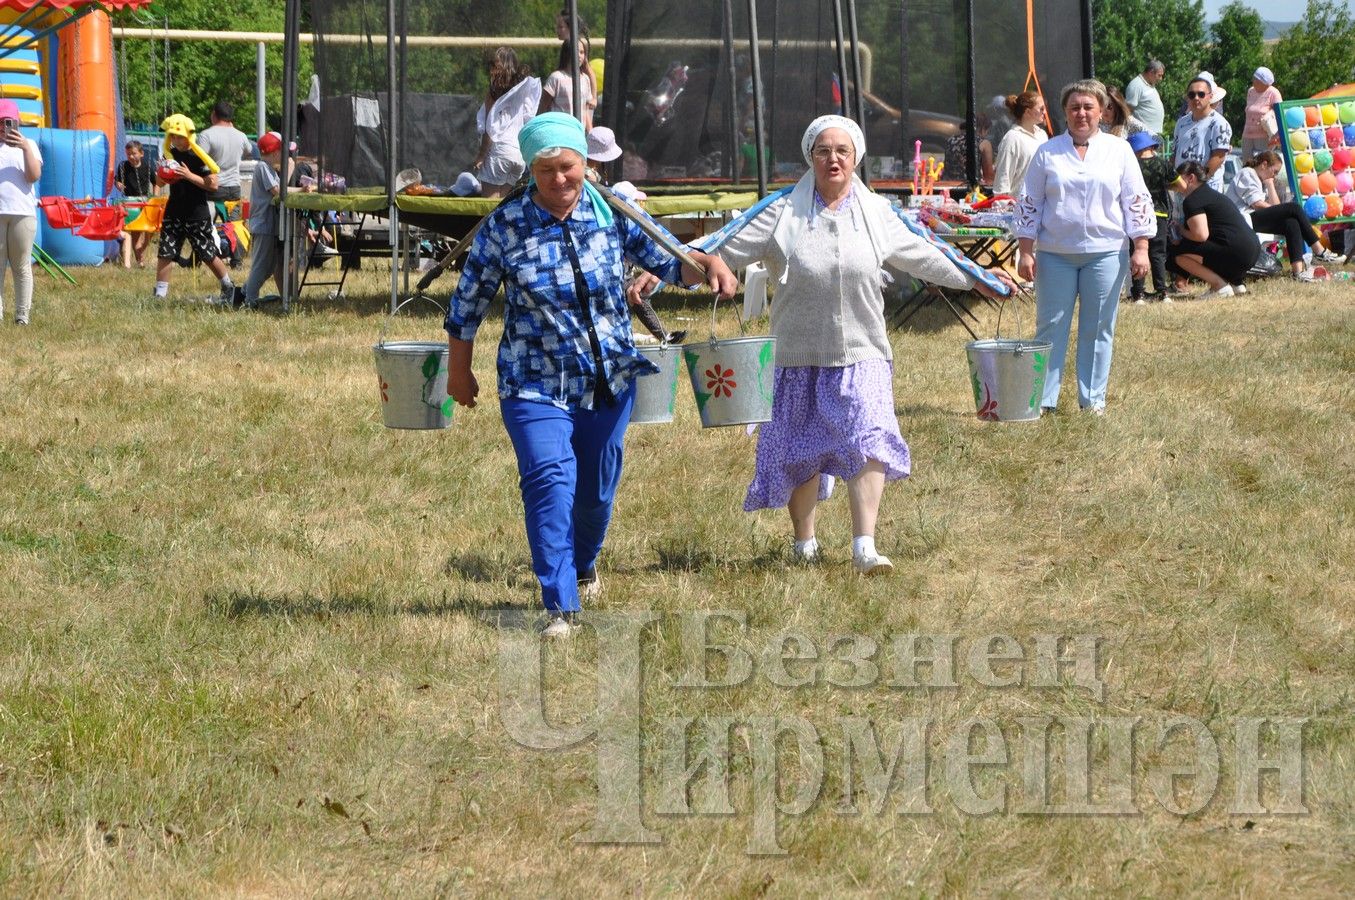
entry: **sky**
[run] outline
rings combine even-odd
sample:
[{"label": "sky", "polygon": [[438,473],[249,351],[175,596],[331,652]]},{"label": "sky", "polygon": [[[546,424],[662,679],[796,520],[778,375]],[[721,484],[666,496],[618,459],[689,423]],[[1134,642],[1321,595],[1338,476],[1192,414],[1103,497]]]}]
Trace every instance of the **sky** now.
[{"label": "sky", "polygon": [[[1255,9],[1261,16],[1264,21],[1296,21],[1300,19],[1307,4],[1304,0],[1245,0],[1245,4]],[[1213,21],[1218,18],[1219,11],[1229,0],[1204,0],[1207,20]],[[1347,5],[1355,12],[1355,0],[1347,0]]]}]

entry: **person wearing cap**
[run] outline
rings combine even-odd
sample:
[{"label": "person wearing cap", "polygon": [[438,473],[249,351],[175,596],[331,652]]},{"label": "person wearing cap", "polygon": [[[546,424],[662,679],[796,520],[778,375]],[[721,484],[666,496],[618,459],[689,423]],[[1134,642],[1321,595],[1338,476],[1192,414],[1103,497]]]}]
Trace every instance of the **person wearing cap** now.
[{"label": "person wearing cap", "polygon": [[1179,118],[1174,128],[1173,139],[1174,152],[1173,167],[1178,167],[1185,162],[1199,162],[1207,172],[1209,185],[1217,191],[1223,190],[1222,165],[1232,146],[1232,128],[1223,116],[1212,108],[1215,96],[1221,94],[1209,73],[1203,72],[1188,84],[1186,91],[1187,112]]},{"label": "person wearing cap", "polygon": [[801,150],[808,170],[791,191],[770,204],[719,247],[720,256],[736,270],[761,261],[777,286],[771,310],[771,331],[775,338],[772,420],[759,428],[754,475],[743,504],[744,511],[786,508],[793,532],[792,556],[803,563],[820,559],[815,510],[830,495],[835,478],[846,481],[852,526],[852,566],[863,577],[890,574],[894,565],[875,545],[876,524],[886,482],[907,477],[911,471],[911,453],[900,432],[893,391],[893,355],[884,315],[882,265],[957,290],[976,288],[991,296],[993,292],[951,262],[943,253],[907,228],[884,197],[869,191],[856,174],[856,163],[867,155],[864,135],[858,124],[845,116],[829,115],[813,119],[801,137]]},{"label": "person wearing cap", "polygon": [[194,122],[183,114],[173,114],[163,120],[160,127],[166,134],[162,148],[162,162],[157,174],[157,184],[170,184],[158,245],[156,281],[153,296],[162,299],[168,297],[170,274],[178,259],[183,243],[187,240],[198,259],[221,281],[220,303],[233,306],[237,299],[237,292],[225,263],[221,259],[208,196],[217,186],[218,164],[196,143]]},{"label": "person wearing cap", "polygon": [[1165,110],[1157,86],[1165,75],[1165,66],[1160,60],[1151,59],[1143,71],[1129,82],[1124,91],[1124,98],[1132,113],[1147,129],[1158,135],[1163,133]]},{"label": "person wearing cap", "polygon": [[726,299],[734,294],[738,282],[720,259],[694,250],[691,256],[707,270],[703,274],[679,263],[630,219],[615,214],[584,175],[588,147],[582,125],[569,115],[552,111],[533,118],[519,131],[519,148],[531,174],[528,190],[505,199],[488,216],[472,244],[444,321],[449,338],[448,394],[461,406],[474,407],[480,390],[471,365],[474,342],[488,308],[503,287],[503,332],[497,355],[497,389],[503,421],[515,451],[532,564],[550,620],[544,633],[549,638],[568,636],[582,597],[597,597],[602,587],[596,568],[622,471],[622,444],[635,396],[635,378],[659,371],[635,347],[623,285],[625,263],[637,264],[671,284],[704,282]]},{"label": "person wearing cap", "polygon": [[245,305],[252,309],[260,305],[260,291],[271,274],[279,292],[282,292],[284,273],[282,264],[285,257],[282,251],[277,200],[280,195],[281,168],[283,164],[282,137],[278,132],[269,132],[259,137],[258,146],[260,161],[252,174],[248,226],[252,237],[250,269],[245,287]]},{"label": "person wearing cap", "polygon": [[1274,84],[1275,76],[1269,68],[1262,66],[1256,69],[1246,96],[1245,115],[1241,146],[1242,158],[1249,160],[1278,143],[1279,130],[1273,107],[1284,99]]},{"label": "person wearing cap", "polygon": [[[37,230],[37,201],[34,185],[42,175],[43,161],[37,142],[22,136],[18,105],[12,99],[0,99],[0,288],[3,288],[3,267],[6,263],[14,272],[15,325],[29,325],[33,286],[31,256]],[[3,298],[0,294],[0,319],[3,319]]]},{"label": "person wearing cap", "polygon": [[[1140,170],[1152,201],[1157,227],[1156,235],[1148,239],[1148,259],[1154,287],[1153,299],[1166,303],[1171,303],[1166,269],[1168,228],[1171,212],[1170,190],[1178,177],[1168,161],[1157,152],[1161,145],[1161,140],[1157,135],[1144,131],[1130,135],[1128,141],[1138,159]],[[1136,305],[1146,303],[1146,273],[1132,275],[1130,297]]]}]

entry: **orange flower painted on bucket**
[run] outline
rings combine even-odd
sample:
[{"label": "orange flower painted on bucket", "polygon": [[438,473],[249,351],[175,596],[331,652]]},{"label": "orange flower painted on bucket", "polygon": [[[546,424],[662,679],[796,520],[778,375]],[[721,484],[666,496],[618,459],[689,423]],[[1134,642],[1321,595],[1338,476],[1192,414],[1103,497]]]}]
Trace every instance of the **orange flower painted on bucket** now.
[{"label": "orange flower painted on bucket", "polygon": [[385,403],[389,402],[388,399],[388,392],[389,384],[383,379],[380,384],[380,390],[382,402]]},{"label": "orange flower painted on bucket", "polygon": [[733,380],[734,373],[732,369],[726,369],[717,364],[706,370],[705,374],[707,381],[707,389],[712,391],[713,395],[717,397],[721,396],[732,397],[733,389],[737,386],[737,382]]}]

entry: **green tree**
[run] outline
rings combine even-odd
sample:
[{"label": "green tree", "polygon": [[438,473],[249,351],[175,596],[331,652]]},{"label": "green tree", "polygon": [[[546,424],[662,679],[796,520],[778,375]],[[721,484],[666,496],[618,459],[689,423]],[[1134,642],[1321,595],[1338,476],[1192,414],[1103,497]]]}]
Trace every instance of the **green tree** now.
[{"label": "green tree", "polygon": [[1287,99],[1306,98],[1335,84],[1348,82],[1355,78],[1355,22],[1346,3],[1333,0],[1309,0],[1303,19],[1282,36],[1272,49],[1272,68],[1276,76],[1276,86]]},{"label": "green tree", "polygon": [[1245,116],[1246,89],[1251,85],[1252,74],[1257,66],[1265,64],[1266,58],[1263,22],[1258,12],[1237,0],[1223,7],[1219,20],[1211,28],[1213,42],[1206,48],[1203,67],[1213,74],[1217,83],[1227,89],[1228,95],[1224,102],[1224,116],[1238,127],[1237,134],[1240,138],[1240,126]]},{"label": "green tree", "polygon": [[1168,131],[1189,79],[1199,71],[1205,43],[1205,19],[1202,0],[1141,0],[1131,3],[1120,0],[1093,0],[1094,58],[1098,78],[1123,89],[1132,78],[1140,73],[1151,58],[1161,60],[1165,67],[1165,79],[1157,86],[1167,111]]}]

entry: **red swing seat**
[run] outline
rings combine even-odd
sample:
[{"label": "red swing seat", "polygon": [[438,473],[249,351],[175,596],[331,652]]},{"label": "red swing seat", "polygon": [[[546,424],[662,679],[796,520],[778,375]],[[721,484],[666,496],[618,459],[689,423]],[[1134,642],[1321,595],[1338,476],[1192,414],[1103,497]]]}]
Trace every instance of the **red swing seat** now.
[{"label": "red swing seat", "polygon": [[78,227],[83,224],[87,216],[85,210],[81,209],[69,198],[57,196],[45,196],[38,199],[39,203],[47,217],[50,226],[57,229],[69,229]]},{"label": "red swing seat", "polygon": [[116,206],[98,205],[89,209],[84,221],[74,230],[75,234],[88,239],[100,241],[117,239],[123,230],[125,218],[123,210]]}]

